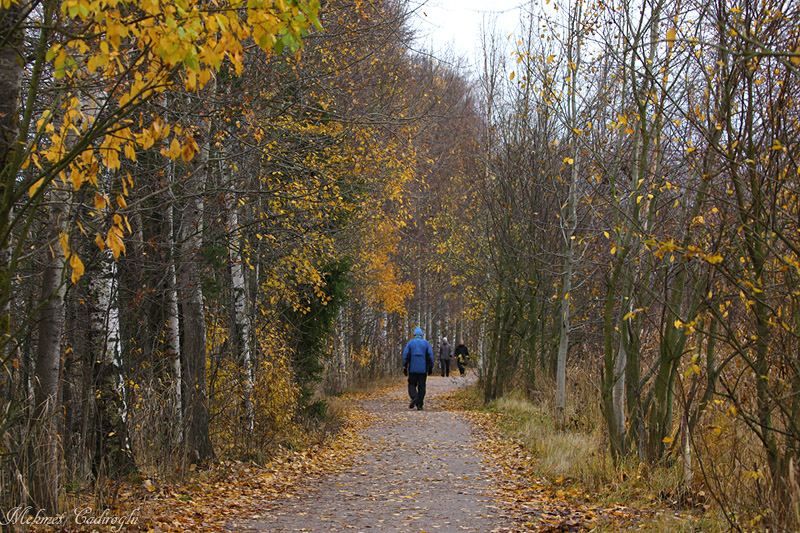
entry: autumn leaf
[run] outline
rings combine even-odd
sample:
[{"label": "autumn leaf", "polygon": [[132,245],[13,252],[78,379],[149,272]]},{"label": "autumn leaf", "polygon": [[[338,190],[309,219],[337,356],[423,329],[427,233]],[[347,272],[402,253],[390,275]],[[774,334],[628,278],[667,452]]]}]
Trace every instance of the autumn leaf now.
[{"label": "autumn leaf", "polygon": [[109,228],[106,239],[106,243],[112,251],[114,259],[118,259],[120,255],[126,251],[126,248],[123,239],[123,233],[120,226],[114,225]]},{"label": "autumn leaf", "polygon": [[96,193],[94,196],[94,205],[98,212],[102,212],[102,210],[106,207],[107,203],[106,200],[102,194]]},{"label": "autumn leaf", "polygon": [[676,32],[675,28],[670,28],[667,32],[666,36],[666,40],[669,48],[671,48],[674,46],[676,37]]},{"label": "autumn leaf", "polygon": [[800,45],[798,45],[794,50],[790,58],[790,62],[795,66],[800,66]]},{"label": "autumn leaf", "polygon": [[77,284],[78,280],[83,276],[84,272],[84,265],[78,255],[74,253],[70,255],[69,262],[72,271],[71,276],[71,281],[73,284]]}]

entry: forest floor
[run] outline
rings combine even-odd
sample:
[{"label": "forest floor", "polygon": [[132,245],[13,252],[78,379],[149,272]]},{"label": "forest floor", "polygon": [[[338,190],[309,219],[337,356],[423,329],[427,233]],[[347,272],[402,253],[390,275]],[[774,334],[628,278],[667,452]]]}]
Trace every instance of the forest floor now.
[{"label": "forest floor", "polygon": [[379,393],[348,396],[347,423],[327,443],[301,452],[288,452],[263,467],[234,462],[211,472],[198,472],[190,482],[175,486],[144,481],[144,489],[127,495],[124,508],[137,510],[136,530],[144,531],[233,531],[240,532],[361,531],[446,532],[469,531],[606,531],[643,529],[653,511],[613,505],[595,505],[585,494],[569,486],[538,479],[531,472],[532,459],[520,445],[502,435],[497,413],[467,408],[459,389],[474,383],[474,377],[429,377],[424,411],[409,410],[405,381]]}]

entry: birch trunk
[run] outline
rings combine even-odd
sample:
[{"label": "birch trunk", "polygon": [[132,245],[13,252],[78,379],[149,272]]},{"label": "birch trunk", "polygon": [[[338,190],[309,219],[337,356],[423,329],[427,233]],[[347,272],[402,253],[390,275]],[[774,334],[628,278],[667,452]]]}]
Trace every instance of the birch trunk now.
[{"label": "birch trunk", "polygon": [[101,259],[100,267],[89,280],[90,315],[89,320],[89,344],[93,382],[88,391],[87,405],[93,407],[94,424],[91,445],[93,450],[92,469],[96,480],[100,482],[110,474],[130,470],[134,467],[126,429],[128,410],[120,350],[120,325],[117,298],[117,274],[116,265],[108,250]]},{"label": "birch trunk", "polygon": [[248,309],[246,286],[241,251],[242,241],[238,218],[238,212],[236,198],[231,190],[226,197],[228,220],[230,271],[232,287],[234,333],[233,337],[234,345],[240,351],[244,377],[244,396],[242,400],[248,431],[252,432],[254,428],[254,414],[252,401],[254,382],[252,365],[250,331],[251,327]]},{"label": "birch trunk", "polygon": [[176,253],[174,239],[175,218],[174,207],[174,197],[170,192],[170,199],[167,212],[168,224],[168,236],[167,245],[169,253],[166,299],[167,322],[166,341],[166,354],[171,363],[173,377],[174,399],[176,418],[176,435],[179,442],[183,442],[183,415],[184,407],[183,403],[182,386],[180,340],[180,327],[178,297],[178,284],[176,268]]},{"label": "birch trunk", "polygon": [[63,182],[58,179],[53,181],[49,194],[48,217],[46,242],[51,244],[45,253],[47,258],[42,277],[41,300],[42,304],[38,329],[38,340],[34,383],[35,399],[34,417],[42,433],[34,450],[34,457],[32,485],[32,496],[36,507],[54,515],[58,511],[57,496],[59,473],[58,439],[56,418],[59,414],[58,404],[59,378],[61,366],[61,346],[65,320],[64,298],[66,290],[64,275],[66,258],[64,250],[59,242],[61,235],[65,234],[69,192]]}]

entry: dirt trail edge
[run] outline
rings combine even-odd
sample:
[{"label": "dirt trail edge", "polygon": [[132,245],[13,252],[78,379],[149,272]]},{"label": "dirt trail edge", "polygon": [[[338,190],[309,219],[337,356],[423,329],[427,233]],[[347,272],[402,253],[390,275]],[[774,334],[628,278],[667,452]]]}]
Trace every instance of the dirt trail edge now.
[{"label": "dirt trail edge", "polygon": [[346,466],[339,472],[310,478],[296,491],[264,503],[257,519],[231,521],[228,527],[233,531],[297,532],[302,531],[392,531],[415,532],[452,531],[512,531],[516,529],[497,507],[501,497],[495,488],[499,484],[492,478],[500,474],[492,461],[478,450],[472,426],[464,413],[448,409],[447,398],[456,388],[470,384],[471,377],[429,377],[424,411],[408,409],[408,398],[405,385],[393,389],[389,392],[363,401],[361,406],[372,418],[363,435],[364,449],[353,452],[359,455],[352,465]]}]

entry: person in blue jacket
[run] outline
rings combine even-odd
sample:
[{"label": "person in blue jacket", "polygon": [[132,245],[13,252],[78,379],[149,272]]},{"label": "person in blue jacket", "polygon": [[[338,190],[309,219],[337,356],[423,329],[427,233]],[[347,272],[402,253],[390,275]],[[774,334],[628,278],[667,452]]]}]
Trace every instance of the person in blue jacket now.
[{"label": "person in blue jacket", "polygon": [[426,391],[426,380],[428,375],[431,375],[434,363],[432,346],[426,340],[422,338],[423,334],[421,328],[417,327],[414,332],[414,337],[406,345],[403,351],[403,365],[404,373],[408,378],[408,390],[411,401],[408,409],[412,409],[416,406],[418,410],[423,410],[423,404]]}]

